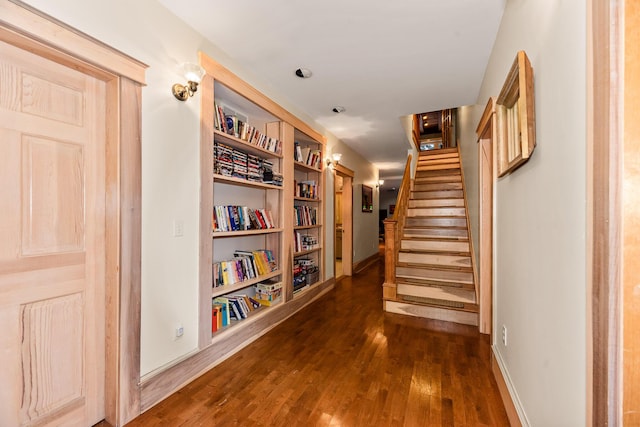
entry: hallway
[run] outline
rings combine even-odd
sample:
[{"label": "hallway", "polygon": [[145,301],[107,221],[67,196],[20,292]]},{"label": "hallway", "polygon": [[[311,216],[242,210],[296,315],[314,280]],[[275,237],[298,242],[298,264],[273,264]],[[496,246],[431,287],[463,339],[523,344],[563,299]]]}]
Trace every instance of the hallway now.
[{"label": "hallway", "polygon": [[131,422],[128,426],[224,426],[228,425],[299,426],[508,426],[508,420],[489,366],[490,347],[488,337],[478,334],[477,328],[391,314],[382,312],[383,264],[381,258],[374,266],[355,276],[341,280],[333,290],[224,362]]}]

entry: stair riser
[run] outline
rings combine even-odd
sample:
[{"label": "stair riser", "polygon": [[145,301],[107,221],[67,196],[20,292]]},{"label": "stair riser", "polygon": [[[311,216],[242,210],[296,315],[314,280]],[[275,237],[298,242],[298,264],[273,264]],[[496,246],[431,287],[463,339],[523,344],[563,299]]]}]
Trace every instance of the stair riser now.
[{"label": "stair riser", "polygon": [[451,322],[475,326],[478,326],[478,317],[477,313],[473,313],[454,310],[449,310],[435,307],[423,306],[393,301],[385,301],[385,311],[400,314],[408,315],[412,316]]},{"label": "stair riser", "polygon": [[422,268],[406,267],[397,266],[396,269],[396,276],[401,277],[420,280],[421,279],[439,282],[446,284],[447,282],[458,283],[465,285],[473,285],[473,274],[471,273],[445,270],[434,270]]},{"label": "stair riser", "polygon": [[459,159],[459,156],[457,152],[452,152],[450,153],[444,153],[428,155],[421,155],[418,157],[418,161],[425,161],[437,159],[445,159],[450,158]]},{"label": "stair riser", "polygon": [[421,177],[418,174],[414,180],[414,185],[424,184],[443,183],[447,183],[452,182],[461,183],[461,176],[458,174],[451,174],[449,175],[435,175],[429,176],[429,175]]},{"label": "stair riser", "polygon": [[460,163],[459,158],[455,157],[447,157],[449,158],[429,159],[419,160],[417,164],[418,167],[427,166],[425,167],[444,164],[458,164]]},{"label": "stair riser", "polygon": [[416,192],[431,191],[456,190],[462,190],[462,182],[456,183],[443,183],[423,184],[419,183],[414,185],[412,191]]},{"label": "stair riser", "polygon": [[409,208],[407,211],[407,216],[410,217],[465,217],[465,208]]},{"label": "stair riser", "polygon": [[460,190],[436,191],[415,191],[415,190],[411,192],[410,199],[436,199],[443,198],[454,199],[463,197],[463,192]]},{"label": "stair riser", "polygon": [[422,251],[445,252],[451,252],[468,253],[470,246],[468,242],[450,241],[441,241],[419,240],[406,240],[402,239],[400,250],[417,250]]},{"label": "stair riser", "polygon": [[464,207],[464,199],[458,199],[410,199],[408,203],[409,208],[420,208],[443,207]]},{"label": "stair riser", "polygon": [[455,239],[453,240],[468,240],[468,235],[466,229],[457,229],[435,228],[432,229],[410,228],[405,227],[403,234],[403,238],[419,237],[426,238]]},{"label": "stair riser", "polygon": [[397,289],[397,295],[404,295],[414,296],[418,297],[438,299],[448,301],[453,301],[468,304],[475,304],[475,292],[471,290],[437,287],[421,286],[402,284],[398,284]]},{"label": "stair riser", "polygon": [[467,225],[466,218],[407,218],[405,222],[405,227],[465,227],[465,229]]},{"label": "stair riser", "polygon": [[428,164],[422,165],[418,164],[415,170],[419,172],[422,171],[436,171],[452,169],[460,169],[460,162],[450,162],[452,163],[434,164]]},{"label": "stair riser", "polygon": [[399,252],[399,256],[398,263],[417,264],[448,267],[451,268],[471,268],[471,261],[470,257],[466,256],[445,255],[417,253]]}]

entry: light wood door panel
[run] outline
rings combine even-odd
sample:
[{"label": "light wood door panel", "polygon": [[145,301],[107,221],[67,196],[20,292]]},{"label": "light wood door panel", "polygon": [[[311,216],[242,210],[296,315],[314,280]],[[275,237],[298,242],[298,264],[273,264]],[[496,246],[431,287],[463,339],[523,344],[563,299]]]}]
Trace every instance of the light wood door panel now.
[{"label": "light wood door panel", "polygon": [[0,425],[92,425],[104,418],[105,299],[105,111],[106,90],[104,82],[0,41],[0,180],[3,184],[0,188],[0,319],[4,333],[0,335]]}]

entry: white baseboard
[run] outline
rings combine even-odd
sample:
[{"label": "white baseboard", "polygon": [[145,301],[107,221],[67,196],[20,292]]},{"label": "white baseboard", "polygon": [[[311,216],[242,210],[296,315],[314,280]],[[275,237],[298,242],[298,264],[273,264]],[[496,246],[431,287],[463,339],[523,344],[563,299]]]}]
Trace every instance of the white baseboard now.
[{"label": "white baseboard", "polygon": [[492,361],[491,359],[492,370],[500,392],[510,423],[512,427],[520,427],[518,426],[530,427],[530,423],[527,417],[521,402],[506,368],[501,355],[496,346],[492,346]]}]

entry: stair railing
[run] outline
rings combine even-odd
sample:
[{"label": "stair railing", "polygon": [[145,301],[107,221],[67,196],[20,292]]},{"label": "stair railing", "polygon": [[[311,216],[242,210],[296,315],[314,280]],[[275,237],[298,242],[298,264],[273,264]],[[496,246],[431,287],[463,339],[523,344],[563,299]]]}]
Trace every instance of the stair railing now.
[{"label": "stair railing", "polygon": [[395,300],[397,295],[396,272],[396,267],[401,241],[402,232],[407,214],[408,202],[411,190],[411,164],[412,156],[408,155],[407,161],[404,172],[396,203],[396,207],[393,216],[384,220],[385,240],[385,279],[383,285],[383,300]]}]

